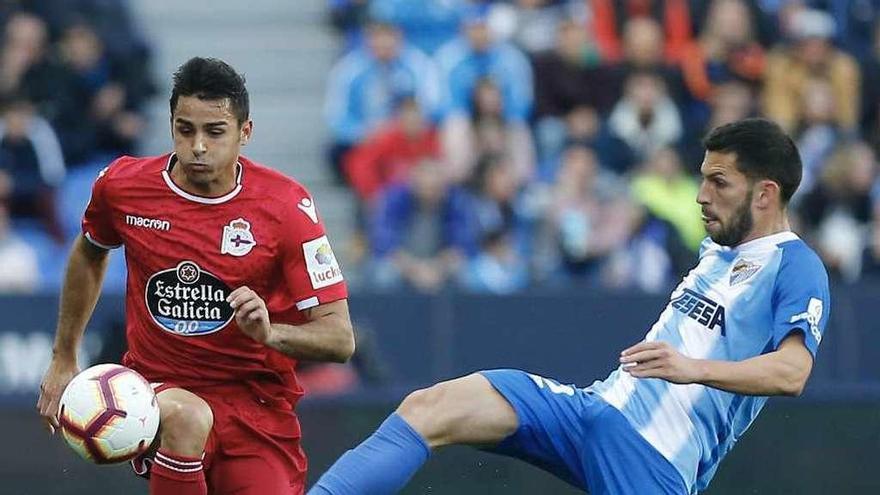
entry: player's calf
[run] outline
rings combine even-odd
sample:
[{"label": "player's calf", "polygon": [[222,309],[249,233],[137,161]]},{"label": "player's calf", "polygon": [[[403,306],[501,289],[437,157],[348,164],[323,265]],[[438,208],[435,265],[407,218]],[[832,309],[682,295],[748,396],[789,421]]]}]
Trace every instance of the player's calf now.
[{"label": "player's calf", "polygon": [[436,384],[426,389],[417,390],[408,395],[397,409],[397,413],[409,423],[415,431],[422,435],[432,449],[453,444],[466,444],[489,445],[499,442],[514,432],[518,426],[518,419],[514,410],[504,397],[495,390],[486,378],[476,373],[467,376]]},{"label": "player's calf", "polygon": [[396,412],[389,416],[375,432],[357,447],[345,453],[319,480],[308,495],[358,495],[366,493],[398,493],[428,458],[432,449],[451,444],[495,444],[513,433],[518,426],[518,419],[512,407],[481,374],[473,374],[411,393],[402,402]]},{"label": "player's calf", "polygon": [[178,388],[169,388],[159,392],[157,396],[160,410],[159,448],[149,456],[141,456],[132,463],[136,473],[149,479],[150,483],[149,495],[207,495],[207,490],[203,462],[204,451],[207,440],[213,426],[213,413],[210,407],[203,399],[188,391]]}]

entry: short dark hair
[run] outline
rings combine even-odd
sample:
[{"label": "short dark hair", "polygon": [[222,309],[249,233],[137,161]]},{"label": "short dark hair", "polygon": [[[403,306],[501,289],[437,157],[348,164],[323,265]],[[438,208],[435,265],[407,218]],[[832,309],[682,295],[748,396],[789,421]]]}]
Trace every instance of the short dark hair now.
[{"label": "short dark hair", "polygon": [[777,124],[767,119],[749,118],[720,126],[712,130],[703,142],[705,149],[711,152],[736,153],[736,168],[751,180],[770,179],[780,186],[780,193],[783,204],[787,204],[799,186],[802,175],[802,163],[795,143]]},{"label": "short dark hair", "polygon": [[180,96],[195,96],[202,100],[214,100],[228,98],[231,111],[236,117],[240,126],[249,119],[249,98],[245,83],[245,78],[224,61],[213,58],[194,57],[179,67],[173,76],[173,87],[170,99],[170,108],[172,116]]}]

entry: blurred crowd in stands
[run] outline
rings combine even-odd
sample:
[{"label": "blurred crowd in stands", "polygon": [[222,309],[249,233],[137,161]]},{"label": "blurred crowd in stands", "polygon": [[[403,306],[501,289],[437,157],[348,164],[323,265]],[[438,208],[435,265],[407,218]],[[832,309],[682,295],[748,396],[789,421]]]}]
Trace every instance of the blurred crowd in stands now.
[{"label": "blurred crowd in stands", "polygon": [[109,159],[123,153],[132,153],[145,125],[144,104],[158,91],[149,70],[150,48],[137,29],[125,0],[23,0],[0,2],[0,292],[31,292],[36,290],[57,288],[68,243],[79,231],[79,218],[90,193],[90,184]]},{"label": "blurred crowd in stands", "polygon": [[703,136],[715,126],[750,116],[765,116],[781,124],[798,143],[805,168],[802,185],[790,208],[794,229],[820,252],[834,277],[844,283],[880,273],[880,187],[877,158],[880,143],[880,0],[515,0],[487,2],[460,0],[329,0],[329,11],[345,47],[330,75],[324,108],[331,138],[326,155],[338,180],[352,189],[359,201],[357,241],[352,249],[361,284],[372,289],[408,289],[430,292],[453,288],[504,295],[535,286],[588,287],[665,291],[694,263],[704,232],[697,203]]},{"label": "blurred crowd in stands", "polygon": [[[328,11],[345,49],[328,77],[325,110],[330,139],[326,153],[334,176],[358,198],[357,232],[350,246],[346,271],[354,289],[436,291],[452,288],[505,295],[533,287],[592,287],[662,292],[693,264],[704,233],[696,198],[702,154],[700,139],[714,126],[749,116],[766,116],[780,123],[798,142],[804,165],[804,180],[790,207],[796,232],[817,248],[836,279],[845,283],[880,274],[880,0],[329,0]],[[58,289],[66,247],[79,230],[79,218],[97,172],[115,155],[134,152],[145,125],[145,103],[157,93],[148,46],[124,0],[0,0],[0,293]],[[122,261],[107,281],[110,291],[123,288]]]}]

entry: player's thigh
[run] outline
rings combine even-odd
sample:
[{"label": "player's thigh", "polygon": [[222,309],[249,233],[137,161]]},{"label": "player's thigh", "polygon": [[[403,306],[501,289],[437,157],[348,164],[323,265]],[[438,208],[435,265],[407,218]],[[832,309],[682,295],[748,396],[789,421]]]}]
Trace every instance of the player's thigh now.
[{"label": "player's thigh", "polygon": [[481,445],[498,443],[517,429],[518,421],[516,413],[509,403],[491,384],[486,378],[478,373],[436,384],[426,389],[416,391],[407,396],[398,408],[398,413],[417,431],[423,436],[432,448],[453,444],[474,444]]},{"label": "player's thigh", "polygon": [[283,463],[274,455],[252,455],[250,456],[222,456],[213,463],[207,477],[209,492],[213,495],[300,495],[304,493],[304,486],[301,477],[292,477]]},{"label": "player's thigh", "polygon": [[602,404],[589,429],[584,433],[581,454],[581,461],[588,484],[589,492],[594,495],[640,495],[646,493],[662,495],[680,495],[689,493],[682,478],[674,466],[643,437],[629,422],[619,410],[607,404]]},{"label": "player's thigh", "polygon": [[495,369],[481,372],[484,376],[515,410],[519,423],[517,430],[495,446],[488,446],[485,450],[517,458],[536,465],[581,488],[585,488],[586,478],[580,459],[584,447],[583,436],[599,409],[599,403],[585,391],[575,386],[561,384],[554,380],[512,369]]}]

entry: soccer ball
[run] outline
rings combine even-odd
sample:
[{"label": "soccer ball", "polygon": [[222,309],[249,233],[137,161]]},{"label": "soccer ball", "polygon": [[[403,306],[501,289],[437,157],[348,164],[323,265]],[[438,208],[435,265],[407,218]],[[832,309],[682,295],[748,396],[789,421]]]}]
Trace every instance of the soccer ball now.
[{"label": "soccer ball", "polygon": [[138,373],[128,368],[114,364],[99,364],[82,371],[72,379],[62,394],[58,416],[62,434],[69,446],[82,457],[97,464],[112,464],[132,459],[146,450],[152,442],[158,429],[160,415],[157,397],[149,383]]}]

